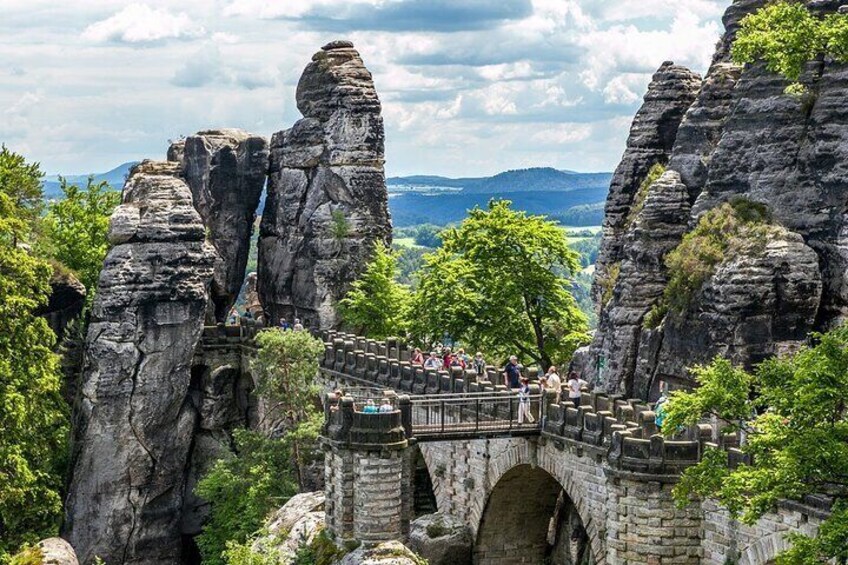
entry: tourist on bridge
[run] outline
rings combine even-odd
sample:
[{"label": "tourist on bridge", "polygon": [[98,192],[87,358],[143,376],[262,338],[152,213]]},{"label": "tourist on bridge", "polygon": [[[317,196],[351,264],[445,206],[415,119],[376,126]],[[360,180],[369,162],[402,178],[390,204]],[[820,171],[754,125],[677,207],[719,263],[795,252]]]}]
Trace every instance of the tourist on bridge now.
[{"label": "tourist on bridge", "polygon": [[378,413],[379,410],[375,403],[373,399],[368,399],[363,409],[363,413],[372,414]]},{"label": "tourist on bridge", "polygon": [[420,348],[416,347],[411,357],[410,361],[412,365],[424,366],[425,362],[423,354]]},{"label": "tourist on bridge", "polygon": [[486,367],[486,363],[481,352],[477,352],[472,362],[473,368],[475,372],[478,377],[478,380],[485,375]]},{"label": "tourist on bridge", "polygon": [[389,398],[384,398],[381,403],[379,410],[380,413],[389,413],[394,411],[394,407],[393,407]]},{"label": "tourist on bridge", "polygon": [[449,347],[445,347],[443,350],[442,366],[446,368],[452,366],[453,355],[452,354],[452,349]]},{"label": "tourist on bridge", "polygon": [[424,364],[424,369],[429,369],[440,370],[442,366],[442,362],[435,351],[430,353],[429,357]]},{"label": "tourist on bridge", "polygon": [[505,386],[511,389],[516,389],[520,387],[521,369],[516,356],[512,355],[509,359],[509,361],[506,365],[503,373]]},{"label": "tourist on bridge", "polygon": [[519,398],[518,417],[518,423],[523,424],[526,418],[528,423],[534,423],[535,419],[531,413],[530,392],[529,379],[523,376],[520,380],[520,386],[518,394]]},{"label": "tourist on bridge", "polygon": [[293,331],[302,331],[304,330],[304,326],[302,324],[300,319],[299,318],[295,318],[293,327]]},{"label": "tourist on bridge", "polygon": [[588,382],[580,378],[576,372],[573,371],[569,373],[569,379],[567,383],[569,396],[569,400],[573,402],[576,408],[579,408],[581,404],[582,392],[582,387],[588,386]]},{"label": "tourist on bridge", "polygon": [[560,400],[562,388],[561,378],[558,374],[557,367],[552,365],[548,370],[544,378],[546,391],[547,393],[555,395],[553,402],[558,404]]},{"label": "tourist on bridge", "polygon": [[287,318],[281,318],[279,322],[279,327],[284,331],[286,331],[291,329],[291,325],[289,323],[286,319]]}]

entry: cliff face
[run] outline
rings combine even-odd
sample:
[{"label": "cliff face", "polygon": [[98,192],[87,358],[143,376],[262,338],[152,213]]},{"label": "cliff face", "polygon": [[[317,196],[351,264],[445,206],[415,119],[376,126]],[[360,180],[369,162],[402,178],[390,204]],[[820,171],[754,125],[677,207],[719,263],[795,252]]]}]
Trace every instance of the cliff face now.
[{"label": "cliff face", "polygon": [[[604,253],[596,287],[610,279],[602,279],[613,267],[619,274],[601,307],[599,329],[590,348],[586,373],[605,389],[643,397],[655,394],[660,379],[688,382],[687,367],[722,353],[749,367],[769,355],[797,347],[812,329],[827,329],[848,315],[846,197],[844,182],[848,160],[848,110],[842,102],[848,89],[848,68],[828,61],[811,63],[803,80],[811,89],[803,98],[784,94],[787,83],[758,64],[743,69],[729,62],[729,49],[741,18],[765,4],[759,0],[736,0],[725,15],[726,34],[718,46],[711,69],[675,132],[666,174],[649,187],[643,208],[621,207],[613,185],[607,210],[603,249],[622,249],[622,253]],[[671,311],[658,327],[648,328],[644,317],[660,301],[668,279],[665,257],[705,213],[723,203],[740,198],[765,205],[777,225],[765,250],[726,257],[682,312]],[[633,218],[624,233],[606,228],[628,214]],[[839,3],[815,1],[809,6],[824,13],[837,10]],[[677,200],[677,204],[658,207],[651,203]]]},{"label": "cliff face", "polygon": [[90,563],[96,555],[108,563],[174,563],[181,550],[180,523],[185,467],[198,414],[188,400],[191,362],[202,328],[216,253],[205,240],[205,228],[193,206],[190,189],[179,177],[179,167],[172,163],[145,161],[132,170],[123,191],[123,201],[113,215],[108,236],[111,244],[100,278],[87,336],[80,397],[76,415],[72,480],[66,505],[65,536],[78,553],[81,563]]},{"label": "cliff face", "polygon": [[264,187],[268,165],[268,143],[266,139],[237,129],[204,130],[173,144],[168,150],[168,160],[180,163],[182,175],[191,190],[195,207],[199,212],[218,255],[215,265],[211,294],[212,314],[209,321],[224,322],[243,285],[257,208]]},{"label": "cliff face", "polygon": [[322,47],[304,71],[297,88],[297,105],[304,117],[290,129],[277,133],[272,138],[267,202],[260,229],[258,279],[258,293],[271,322],[276,324],[281,317],[302,319],[305,326],[326,329],[338,324],[334,305],[342,297],[369,257],[375,241],[390,242],[391,234],[384,170],[384,134],[380,103],[369,72],[350,42],[338,41]]}]

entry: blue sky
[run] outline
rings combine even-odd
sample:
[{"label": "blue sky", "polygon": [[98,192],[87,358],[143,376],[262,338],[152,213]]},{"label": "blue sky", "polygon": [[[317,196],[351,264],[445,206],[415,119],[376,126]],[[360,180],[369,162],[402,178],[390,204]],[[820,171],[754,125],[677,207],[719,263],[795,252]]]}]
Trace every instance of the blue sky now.
[{"label": "blue sky", "polygon": [[80,173],[105,170],[128,160],[163,157],[169,140],[210,127],[239,127],[265,135],[288,127],[300,117],[293,100],[296,83],[311,54],[331,39],[352,39],[370,69],[384,105],[388,174],[488,175],[510,168],[546,166],[583,171],[613,170],[621,156],[630,122],[653,72],[666,59],[704,72],[722,28],[720,18],[730,0],[138,0],[0,0],[0,142],[40,162],[46,172]]}]

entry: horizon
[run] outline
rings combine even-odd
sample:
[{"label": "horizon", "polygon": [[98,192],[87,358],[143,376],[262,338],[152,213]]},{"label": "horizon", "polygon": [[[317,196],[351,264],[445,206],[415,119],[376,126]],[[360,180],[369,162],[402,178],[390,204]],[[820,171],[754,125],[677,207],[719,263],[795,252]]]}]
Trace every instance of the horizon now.
[{"label": "horizon", "polygon": [[50,0],[6,0],[0,43],[0,105],[0,139],[11,149],[41,163],[47,175],[84,175],[134,160],[164,158],[169,139],[216,127],[237,127],[265,136],[290,127],[299,117],[293,92],[303,69],[322,44],[343,37],[352,40],[373,75],[386,123],[386,175],[391,177],[427,174],[449,177],[486,177],[508,170],[539,167],[591,172],[612,171],[623,152],[630,125],[654,71],[667,59],[703,73],[722,29],[720,18],[730,0],[623,0],[613,6],[593,0],[474,0],[461,5],[443,0],[305,0],[285,6],[261,0],[167,1],[94,0],[78,7]]}]

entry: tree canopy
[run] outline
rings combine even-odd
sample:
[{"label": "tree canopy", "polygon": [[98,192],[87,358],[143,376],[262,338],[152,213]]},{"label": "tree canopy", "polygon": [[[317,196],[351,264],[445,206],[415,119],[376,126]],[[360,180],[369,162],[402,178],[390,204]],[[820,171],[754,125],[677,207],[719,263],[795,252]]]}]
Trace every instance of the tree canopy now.
[{"label": "tree canopy", "polygon": [[22,543],[55,534],[61,514],[61,496],[68,424],[67,408],[61,398],[58,358],[52,351],[55,337],[44,319],[33,314],[35,310],[46,303],[50,293],[49,279],[53,270],[48,263],[32,254],[31,247],[40,196],[40,168],[4,148],[0,152],[0,563]]},{"label": "tree canopy", "polygon": [[377,241],[371,260],[360,277],[352,284],[351,288],[339,304],[340,314],[346,325],[353,329],[356,333],[378,339],[406,334],[406,315],[411,295],[408,287],[395,281],[398,274],[397,264],[399,253],[393,251]]},{"label": "tree canopy", "polygon": [[74,271],[87,290],[90,302],[93,297],[100,271],[109,246],[107,239],[109,219],[113,210],[120,203],[120,193],[111,189],[106,182],[95,183],[90,177],[85,188],[69,184],[64,179],[60,180],[63,198],[50,203],[45,220],[45,237],[46,253],[65,266]]},{"label": "tree canopy", "polygon": [[509,200],[492,200],[487,209],[474,208],[459,226],[441,231],[442,247],[427,256],[410,312],[410,325],[414,336],[423,341],[441,340],[445,336],[505,356],[514,353],[547,367],[556,362],[568,359],[576,348],[586,342],[586,319],[571,293],[571,278],[579,269],[579,256],[569,246],[564,231],[551,220],[512,209]]},{"label": "tree canopy", "polygon": [[738,64],[751,63],[758,60],[764,61],[768,70],[778,73],[794,83],[787,90],[796,92],[803,89],[798,82],[807,63],[822,55],[840,62],[848,62],[848,14],[829,14],[823,18],[817,17],[802,2],[782,0],[768,4],[756,12],[743,18],[732,48],[732,57]]},{"label": "tree canopy", "polygon": [[848,563],[848,327],[842,327],[825,334],[812,336],[816,343],[792,356],[766,360],[751,374],[720,358],[693,370],[700,387],[691,392],[672,393],[663,429],[672,431],[683,425],[694,424],[707,415],[714,415],[725,423],[728,431],[744,430],[748,441],[742,449],[751,457],[751,463],[733,469],[729,467],[726,454],[718,449],[708,449],[701,463],[686,470],[674,494],[681,504],[689,503],[691,495],[716,498],[735,517],[751,524],[783,499],[798,499],[809,494],[828,494],[835,500],[831,516],[822,525],[816,539],[792,534],[793,548],[778,558],[780,565],[823,565],[833,559],[838,563]]}]

